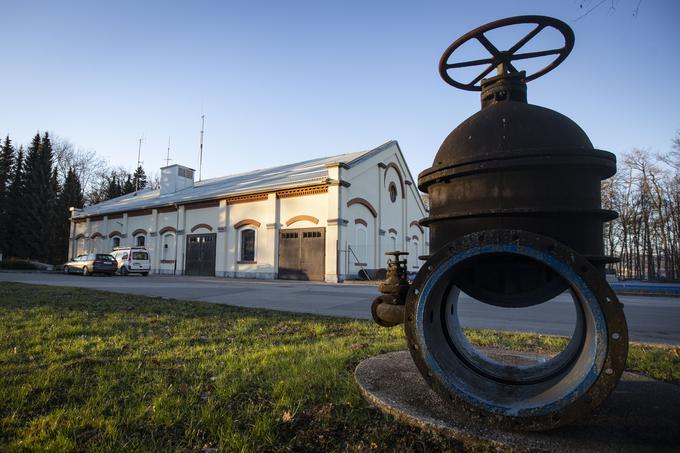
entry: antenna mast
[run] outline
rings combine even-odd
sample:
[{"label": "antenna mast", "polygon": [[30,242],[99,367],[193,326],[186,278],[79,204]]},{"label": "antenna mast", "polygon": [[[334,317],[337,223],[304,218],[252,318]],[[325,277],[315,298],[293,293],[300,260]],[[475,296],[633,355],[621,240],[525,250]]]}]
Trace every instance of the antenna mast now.
[{"label": "antenna mast", "polygon": [[166,162],[166,167],[169,166],[169,161],[173,160],[169,157],[170,155],[170,136],[168,139],[167,155],[165,160]]},{"label": "antenna mast", "polygon": [[[141,160],[141,149],[143,138],[139,138],[138,141],[138,154],[137,167],[135,171],[136,172],[138,171],[141,166],[143,162]],[[136,186],[135,190],[138,191],[139,189],[139,177],[137,177],[136,180]]]},{"label": "antenna mast", "polygon": [[204,130],[204,121],[205,115],[203,114],[201,115],[202,123],[200,134],[200,140],[199,159],[198,180],[200,181],[202,180],[201,176],[202,164],[203,144]]}]

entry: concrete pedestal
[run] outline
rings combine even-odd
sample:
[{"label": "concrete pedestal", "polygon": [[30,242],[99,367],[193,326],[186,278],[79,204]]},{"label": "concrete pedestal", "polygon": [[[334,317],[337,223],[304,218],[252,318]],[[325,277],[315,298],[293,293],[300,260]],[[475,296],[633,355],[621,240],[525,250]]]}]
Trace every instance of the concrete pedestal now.
[{"label": "concrete pedestal", "polygon": [[574,425],[547,432],[521,432],[503,431],[485,424],[480,420],[471,419],[442,399],[428,386],[414,364],[408,351],[399,351],[366,359],[357,366],[355,376],[363,394],[371,403],[404,423],[454,438],[473,447],[522,450],[566,452],[571,451],[634,452],[639,451],[680,451],[680,386],[661,382],[636,374],[626,372],[610,397],[597,411]]}]

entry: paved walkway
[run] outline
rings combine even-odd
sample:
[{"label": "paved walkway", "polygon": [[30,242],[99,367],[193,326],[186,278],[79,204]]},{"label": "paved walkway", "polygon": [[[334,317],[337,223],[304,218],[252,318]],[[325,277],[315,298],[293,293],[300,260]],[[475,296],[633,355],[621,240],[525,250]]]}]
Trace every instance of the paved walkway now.
[{"label": "paved walkway", "polygon": [[[87,277],[46,273],[36,273],[0,272],[0,281],[11,281],[38,284],[82,287],[131,294],[200,301],[223,304],[362,319],[370,319],[370,304],[378,292],[374,285],[332,284],[271,280],[249,280],[202,277],[139,276]],[[538,306],[519,309],[503,309],[480,303],[467,298],[461,300],[460,316],[463,326],[511,331],[533,331],[549,334],[568,335],[572,333],[575,317],[574,305],[568,296],[561,296]],[[659,343],[680,344],[680,299],[670,297],[619,296],[624,304],[631,340]]]}]

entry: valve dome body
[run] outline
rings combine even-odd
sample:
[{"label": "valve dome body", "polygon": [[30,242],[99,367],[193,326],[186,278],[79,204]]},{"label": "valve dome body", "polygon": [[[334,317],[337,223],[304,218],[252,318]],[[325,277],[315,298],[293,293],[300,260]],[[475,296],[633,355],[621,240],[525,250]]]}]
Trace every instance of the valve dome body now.
[{"label": "valve dome body", "polygon": [[[435,252],[456,238],[475,232],[494,229],[519,229],[549,237],[565,244],[586,257],[602,271],[609,258],[604,256],[603,223],[616,217],[617,213],[601,208],[601,181],[616,173],[616,159],[613,153],[594,149],[587,135],[574,121],[556,111],[526,103],[526,86],[520,73],[513,76],[504,75],[485,80],[482,85],[482,109],[455,128],[442,143],[432,166],[419,175],[419,188],[430,195],[430,215],[421,222],[430,227],[430,248]],[[526,259],[499,256],[482,262],[471,262],[460,276],[460,287],[468,294],[492,304],[518,306],[540,304],[567,288],[543,266]]]}]

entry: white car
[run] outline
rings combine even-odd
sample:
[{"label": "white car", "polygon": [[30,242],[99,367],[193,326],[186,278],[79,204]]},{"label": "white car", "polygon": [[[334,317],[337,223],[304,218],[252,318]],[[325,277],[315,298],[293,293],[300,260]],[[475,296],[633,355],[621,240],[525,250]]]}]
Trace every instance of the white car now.
[{"label": "white car", "polygon": [[150,271],[150,260],[148,250],[144,247],[117,247],[111,254],[116,260],[118,264],[118,270],[121,275],[127,275],[130,273],[139,273],[143,276],[147,276]]}]

